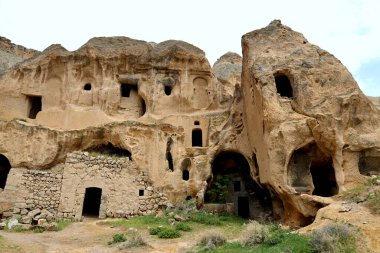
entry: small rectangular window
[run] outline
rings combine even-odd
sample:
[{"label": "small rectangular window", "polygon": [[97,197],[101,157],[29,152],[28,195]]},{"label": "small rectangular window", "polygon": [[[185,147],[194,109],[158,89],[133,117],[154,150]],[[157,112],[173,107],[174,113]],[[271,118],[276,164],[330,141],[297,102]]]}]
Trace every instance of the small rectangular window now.
[{"label": "small rectangular window", "polygon": [[145,190],[141,189],[139,191],[139,196],[144,196],[144,191]]}]

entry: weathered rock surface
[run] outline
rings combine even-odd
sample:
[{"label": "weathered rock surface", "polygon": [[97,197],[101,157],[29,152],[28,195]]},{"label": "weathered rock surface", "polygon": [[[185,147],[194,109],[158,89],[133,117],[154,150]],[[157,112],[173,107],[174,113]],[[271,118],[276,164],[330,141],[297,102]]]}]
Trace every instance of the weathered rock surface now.
[{"label": "weathered rock surface", "polygon": [[376,107],[380,110],[380,97],[374,97],[368,96],[369,99],[374,103]]},{"label": "weathered rock surface", "polygon": [[[220,208],[246,217],[281,220],[293,226],[310,225],[320,208],[333,204],[332,196],[364,181],[368,175],[379,174],[380,162],[380,111],[360,90],[347,69],[331,54],[309,43],[302,35],[274,20],[268,27],[244,35],[242,39],[243,57],[231,52],[225,54],[211,67],[202,50],[186,42],[171,40],[156,44],[124,37],[94,38],[73,53],[58,45],[52,45],[39,54],[8,69],[0,78],[0,186],[0,212],[5,218],[16,214],[26,224],[45,219],[49,222],[57,217],[80,220],[87,211],[86,198],[94,198],[99,202],[94,214],[100,217],[126,217],[156,213],[161,209],[194,197],[199,207],[212,198],[206,194],[220,175],[229,176],[228,197]],[[247,200],[246,210],[239,210],[239,196]]]},{"label": "weathered rock surface", "polygon": [[11,67],[18,63],[30,58],[38,54],[39,52],[35,50],[31,49],[28,49],[22,46],[14,44],[8,39],[0,36],[0,75],[6,70]]},{"label": "weathered rock surface", "polygon": [[[307,41],[302,34],[294,31],[275,20],[269,26],[246,34],[242,37],[243,55],[243,68],[242,79],[245,108],[245,118],[251,145],[258,161],[260,182],[273,189],[281,199],[285,209],[286,220],[290,223],[299,224],[311,222],[307,217],[314,217],[318,208],[323,204],[316,195],[327,197],[342,191],[351,184],[360,183],[363,179],[359,172],[366,174],[365,170],[378,170],[380,162],[380,112],[360,90],[357,84],[345,67],[332,55]],[[303,222],[301,216],[305,217]]]}]

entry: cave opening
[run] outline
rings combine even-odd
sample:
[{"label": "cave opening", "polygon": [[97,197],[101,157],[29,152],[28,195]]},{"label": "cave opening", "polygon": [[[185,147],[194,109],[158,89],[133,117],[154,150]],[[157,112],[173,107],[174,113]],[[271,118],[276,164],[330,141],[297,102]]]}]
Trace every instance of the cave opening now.
[{"label": "cave opening", "polygon": [[294,188],[296,192],[311,194],[326,197],[335,195],[338,191],[333,163],[331,157],[325,154],[317,147],[316,143],[311,143],[293,152],[292,156],[289,163],[287,177],[288,184]]},{"label": "cave opening", "polygon": [[101,203],[102,189],[97,187],[88,187],[90,188],[86,188],[85,193],[83,204],[83,208],[82,213],[83,216],[92,216],[99,217],[100,205]]},{"label": "cave opening", "polygon": [[172,86],[168,85],[164,85],[164,91],[165,95],[169,96],[170,94],[171,96],[172,90]]},{"label": "cave opening", "polygon": [[131,162],[132,160],[132,155],[130,151],[117,147],[116,147],[110,143],[106,144],[104,144],[96,146],[91,147],[85,150],[86,151],[95,154],[110,156],[123,157],[128,157]]},{"label": "cave opening", "polygon": [[28,101],[28,105],[29,109],[28,114],[28,118],[32,119],[36,119],[37,114],[42,110],[42,97],[40,96],[30,96],[28,95],[27,97]]},{"label": "cave opening", "polygon": [[222,151],[216,155],[212,163],[212,175],[210,180],[208,180],[208,184],[204,199],[206,203],[227,204],[233,206],[234,214],[246,218],[257,218],[272,214],[272,205],[270,193],[268,190],[258,185],[253,179],[250,172],[250,165],[243,155],[234,151]]},{"label": "cave opening", "polygon": [[203,142],[202,139],[202,130],[200,129],[193,129],[192,132],[192,146],[195,147],[202,147]]},{"label": "cave opening", "polygon": [[87,91],[91,91],[92,87],[91,83],[86,83],[83,88],[83,89]]},{"label": "cave opening", "polygon": [[172,154],[171,151],[171,147],[173,143],[173,141],[171,137],[169,137],[167,141],[166,150],[166,157],[168,164],[168,168],[170,171],[174,171],[174,167]]},{"label": "cave opening", "polygon": [[281,97],[293,98],[293,89],[291,83],[291,82],[288,77],[284,74],[283,74],[280,73],[275,75],[275,81],[277,93],[279,93]]},{"label": "cave opening", "polygon": [[360,174],[367,176],[371,176],[375,175],[379,176],[380,174],[380,156],[376,151],[372,150],[365,150],[360,153],[359,158],[359,163],[358,165]]},{"label": "cave opening", "polygon": [[337,194],[338,190],[335,177],[335,173],[333,165],[331,159],[323,160],[313,159],[310,168],[310,173],[311,173],[314,186],[314,190],[312,194],[324,197],[329,197]]},{"label": "cave opening", "polygon": [[183,170],[182,173],[182,178],[184,181],[188,181],[190,176],[189,170]]},{"label": "cave opening", "polygon": [[10,172],[11,166],[9,161],[5,155],[0,154],[0,188],[4,189],[6,185],[7,180],[9,172]]}]

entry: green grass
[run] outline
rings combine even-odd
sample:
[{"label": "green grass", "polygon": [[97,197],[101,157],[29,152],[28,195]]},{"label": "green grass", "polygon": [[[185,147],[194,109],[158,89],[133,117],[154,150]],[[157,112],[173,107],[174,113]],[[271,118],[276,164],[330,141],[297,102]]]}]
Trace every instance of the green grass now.
[{"label": "green grass", "polygon": [[192,229],[189,225],[183,222],[180,222],[175,225],[175,229],[181,231],[191,231]]},{"label": "green grass", "polygon": [[181,237],[181,233],[178,231],[172,228],[164,227],[155,227],[149,229],[149,234],[152,235],[156,235],[160,238],[166,239],[175,238]]},{"label": "green grass", "polygon": [[142,229],[148,228],[148,226],[160,226],[169,225],[168,218],[166,217],[156,217],[153,215],[147,215],[145,216],[138,216],[127,219],[121,219],[105,221],[98,223],[101,224],[108,225],[116,227],[119,226],[123,226],[127,228],[131,227],[135,228]]},{"label": "green grass", "polygon": [[60,231],[64,229],[72,223],[72,221],[67,219],[60,219],[56,221],[57,223],[56,231]]},{"label": "green grass", "polygon": [[376,184],[376,180],[380,179],[378,178],[380,177],[376,177],[368,179],[366,183],[350,189],[343,193],[342,195],[342,199],[357,203],[361,202],[370,209],[371,213],[376,214],[380,214],[380,193],[379,188]]},{"label": "green grass", "polygon": [[218,226],[230,224],[237,224],[242,225],[243,223],[247,221],[239,217],[227,215],[214,215],[204,211],[199,211],[201,212],[197,212],[192,215],[191,220],[193,222],[207,225],[211,225]]}]

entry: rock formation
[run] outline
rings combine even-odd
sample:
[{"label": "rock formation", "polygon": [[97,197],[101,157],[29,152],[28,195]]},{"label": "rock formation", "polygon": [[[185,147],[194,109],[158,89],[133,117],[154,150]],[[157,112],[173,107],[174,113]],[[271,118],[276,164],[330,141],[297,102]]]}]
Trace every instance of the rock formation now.
[{"label": "rock formation", "polygon": [[[93,214],[102,217],[125,217],[153,213],[162,208],[180,203],[186,199],[195,198],[199,207],[226,210],[246,218],[279,219],[293,226],[305,225],[312,222],[319,208],[333,202],[330,197],[350,186],[364,181],[366,175],[379,173],[380,155],[380,112],[362,93],[346,68],[329,53],[311,44],[300,34],[283,25],[278,21],[274,21],[267,27],[244,35],[242,39],[243,58],[234,53],[226,53],[211,67],[202,50],[186,42],[171,40],[156,44],[124,37],[94,38],[72,53],[59,45],[53,45],[22,63],[6,65],[7,69],[0,77],[0,186],[0,212],[5,217],[14,215],[34,218],[25,220],[31,223],[39,211],[53,216],[80,220],[83,215]],[[218,195],[211,189],[223,179],[228,191]]]},{"label": "rock formation", "polygon": [[380,155],[380,112],[363,94],[347,69],[332,55],[307,41],[302,34],[294,31],[275,20],[267,27],[244,35],[242,39],[243,55],[243,68],[242,79],[244,99],[245,121],[252,149],[258,160],[260,183],[268,186],[276,192],[282,203],[285,210],[285,219],[290,223],[296,225],[305,225],[311,221],[307,218],[314,217],[318,208],[331,202],[327,198],[340,192],[350,185],[364,181],[362,174],[379,173]]}]

